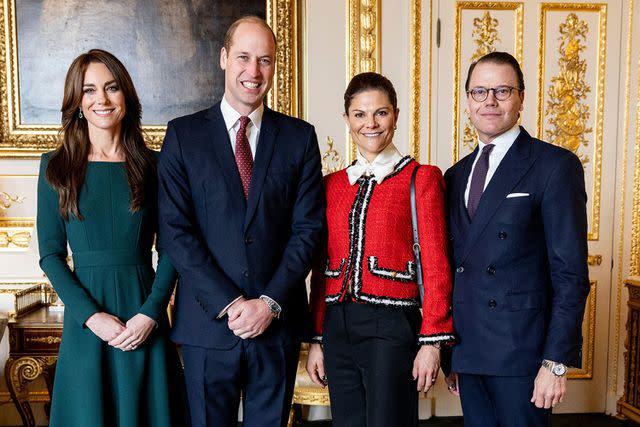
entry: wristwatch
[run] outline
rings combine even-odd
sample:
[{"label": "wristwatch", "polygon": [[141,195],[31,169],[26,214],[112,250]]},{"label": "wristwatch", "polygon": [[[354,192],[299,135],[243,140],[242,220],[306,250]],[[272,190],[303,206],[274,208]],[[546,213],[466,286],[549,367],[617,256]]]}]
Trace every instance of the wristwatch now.
[{"label": "wristwatch", "polygon": [[274,318],[279,318],[279,317],[281,313],[281,308],[279,304],[271,298],[265,295],[260,295],[259,299],[263,300],[267,305],[271,313]]},{"label": "wristwatch", "polygon": [[558,363],[544,359],[542,361],[542,366],[547,369],[557,377],[562,377],[566,374],[567,370],[567,366],[561,363]]}]

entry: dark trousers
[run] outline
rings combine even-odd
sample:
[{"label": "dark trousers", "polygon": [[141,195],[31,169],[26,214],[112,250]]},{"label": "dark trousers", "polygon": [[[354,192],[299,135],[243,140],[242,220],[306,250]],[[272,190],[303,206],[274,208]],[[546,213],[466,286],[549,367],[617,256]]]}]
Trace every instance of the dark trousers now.
[{"label": "dark trousers", "polygon": [[323,341],[325,364],[331,401],[331,409],[334,427],[410,427],[418,425],[418,399],[417,384],[412,377],[413,362],[417,353],[417,337],[421,321],[420,311],[416,308],[409,309],[382,307],[351,302],[329,306],[325,317]]},{"label": "dark trousers", "polygon": [[239,341],[234,347],[228,350],[207,349],[193,346],[182,346],[188,399],[192,426],[197,427],[237,426],[237,418],[241,392],[243,404],[243,427],[277,427],[286,425],[291,403],[299,353],[299,344],[287,347],[268,345],[251,339]]},{"label": "dark trousers", "polygon": [[458,374],[461,401],[465,427],[547,427],[551,425],[551,409],[540,409],[530,402],[533,392],[535,376],[511,377],[505,377],[465,374]]}]

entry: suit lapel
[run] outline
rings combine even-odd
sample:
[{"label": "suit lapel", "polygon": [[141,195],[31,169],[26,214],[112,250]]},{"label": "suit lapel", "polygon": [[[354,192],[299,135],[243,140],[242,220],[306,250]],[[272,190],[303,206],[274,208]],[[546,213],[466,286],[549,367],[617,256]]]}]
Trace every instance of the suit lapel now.
[{"label": "suit lapel", "polygon": [[501,162],[482,195],[474,218],[469,227],[462,256],[459,262],[463,262],[468,256],[476,241],[509,193],[515,187],[530,168],[535,160],[535,156],[531,156],[532,138],[522,127],[521,132]]},{"label": "suit lapel", "polygon": [[273,153],[277,134],[276,117],[270,109],[265,107],[261,125],[259,137],[250,185],[249,196],[247,203],[247,210],[245,218],[245,230],[249,225],[257,207],[263,187],[266,176]]},{"label": "suit lapel", "polygon": [[222,171],[228,190],[228,196],[233,202],[234,210],[240,210],[244,211],[246,207],[244,200],[242,185],[226,127],[220,108],[220,103],[216,103],[208,112],[206,116],[208,120],[208,128],[207,130],[212,142],[219,169]]},{"label": "suit lapel", "polygon": [[457,186],[456,203],[458,207],[456,214],[457,222],[460,230],[465,234],[466,234],[471,222],[466,208],[465,197],[465,192],[467,184],[471,171],[473,163],[478,151],[477,145],[476,148],[471,154],[467,156],[461,172],[461,177]]}]

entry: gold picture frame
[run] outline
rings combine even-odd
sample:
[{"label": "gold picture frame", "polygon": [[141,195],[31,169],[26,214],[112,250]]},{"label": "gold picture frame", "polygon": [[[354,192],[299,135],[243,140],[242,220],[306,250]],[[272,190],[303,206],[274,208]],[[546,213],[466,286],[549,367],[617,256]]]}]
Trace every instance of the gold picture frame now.
[{"label": "gold picture frame", "polygon": [[[21,112],[21,90],[25,90],[20,84],[20,70],[18,47],[21,37],[17,27],[16,0],[0,0],[1,7],[0,14],[0,158],[36,158],[42,153],[54,149],[60,142],[59,125],[55,123],[24,122]],[[290,115],[299,116],[299,71],[300,55],[298,38],[300,31],[298,27],[300,11],[298,0],[264,0],[264,16],[276,35],[278,46],[276,58],[276,72],[273,86],[266,101],[271,108]],[[152,148],[159,149],[167,126],[158,124],[146,124],[142,121],[146,141]],[[46,50],[43,54],[43,66],[51,65],[51,61]],[[214,99],[208,99],[209,105],[213,103]],[[106,38],[113,32],[106,31]],[[217,64],[217,56],[211,59]],[[89,27],[88,33],[96,30]],[[64,49],[62,42],[58,48]],[[61,20],[70,18],[61,16]],[[81,52],[73,52],[74,56]],[[181,82],[182,86],[189,83]],[[126,0],[131,3],[136,0]]]}]

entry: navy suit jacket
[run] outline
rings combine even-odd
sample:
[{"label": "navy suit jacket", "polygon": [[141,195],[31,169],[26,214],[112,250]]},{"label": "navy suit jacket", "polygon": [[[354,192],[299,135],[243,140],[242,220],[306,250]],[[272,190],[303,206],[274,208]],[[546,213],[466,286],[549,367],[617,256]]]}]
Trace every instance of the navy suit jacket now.
[{"label": "navy suit jacket", "polygon": [[220,107],[218,103],[211,108],[169,122],[158,166],[159,188],[160,237],[169,256],[179,274],[172,339],[178,343],[217,349],[232,348],[239,339],[228,329],[226,316],[217,320],[218,314],[240,294],[252,299],[266,294],[281,305],[282,313],[258,339],[269,345],[283,345],[301,340],[307,321],[307,298],[305,281],[324,222],[325,206],[323,195],[320,155],[314,128],[308,123],[265,108],[256,151],[248,201],[244,198],[241,181]]},{"label": "navy suit jacket", "polygon": [[[459,344],[452,349],[452,371],[462,373],[504,376],[536,375],[543,358],[573,366],[581,366],[582,322],[589,285],[587,261],[587,231],[586,198],[583,168],[578,158],[570,151],[533,138],[521,127],[521,132],[501,162],[483,194],[473,221],[469,219],[464,200],[464,192],[478,148],[446,171],[449,234],[452,248],[452,262],[454,278],[453,309],[454,327],[459,337]],[[514,193],[523,193],[527,196],[515,197]]]}]

